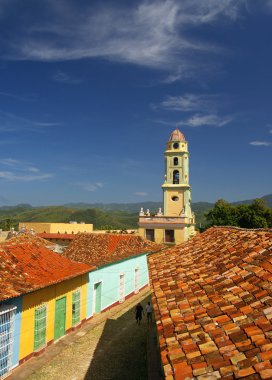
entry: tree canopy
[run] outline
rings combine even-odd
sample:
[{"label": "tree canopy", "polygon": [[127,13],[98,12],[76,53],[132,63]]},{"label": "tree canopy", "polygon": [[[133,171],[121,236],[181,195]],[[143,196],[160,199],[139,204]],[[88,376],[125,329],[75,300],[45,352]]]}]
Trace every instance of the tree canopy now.
[{"label": "tree canopy", "polygon": [[208,228],[215,225],[220,226],[236,226],[244,228],[268,228],[272,227],[272,211],[270,208],[266,207],[265,202],[261,199],[257,199],[251,204],[243,204],[236,206],[230,204],[226,201],[220,198],[215,204],[213,208],[205,215],[208,222]]}]

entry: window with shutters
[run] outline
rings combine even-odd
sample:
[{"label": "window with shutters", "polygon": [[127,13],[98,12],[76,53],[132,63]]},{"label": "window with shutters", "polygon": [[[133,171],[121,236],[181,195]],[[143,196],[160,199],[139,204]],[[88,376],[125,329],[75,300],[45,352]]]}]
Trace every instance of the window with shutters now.
[{"label": "window with shutters", "polygon": [[72,293],[72,326],[74,326],[80,323],[80,291],[79,289]]},{"label": "window with shutters", "polygon": [[38,350],[45,346],[46,344],[46,332],[47,312],[47,305],[41,305],[41,306],[35,309],[34,333],[34,351]]}]

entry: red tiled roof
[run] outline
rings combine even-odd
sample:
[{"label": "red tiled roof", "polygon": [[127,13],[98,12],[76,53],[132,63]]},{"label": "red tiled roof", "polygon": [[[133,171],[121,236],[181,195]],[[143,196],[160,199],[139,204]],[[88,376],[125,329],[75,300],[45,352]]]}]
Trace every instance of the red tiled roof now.
[{"label": "red tiled roof", "polygon": [[165,248],[165,246],[157,244],[134,235],[124,234],[120,235],[112,234],[77,234],[75,238],[71,243],[67,250],[66,250],[61,254],[72,260],[83,262],[90,265],[100,266],[118,261],[144,253],[153,252],[163,248]]},{"label": "red tiled roof", "polygon": [[0,244],[0,300],[3,300],[14,297],[72,278],[88,272],[95,268],[84,264],[74,262],[55,253],[45,247],[34,242],[30,242],[20,237],[5,242]]},{"label": "red tiled roof", "polygon": [[246,230],[228,227],[214,227],[185,243],[149,256],[148,257],[153,302],[162,360],[166,379],[241,379],[272,379],[272,230]]},{"label": "red tiled roof", "polygon": [[52,233],[41,233],[37,235],[38,237],[46,239],[54,239],[71,240],[75,238],[76,236],[76,234],[70,234]]},{"label": "red tiled roof", "polygon": [[24,242],[24,243],[28,242],[29,243],[33,243],[40,246],[46,247],[51,246],[53,247],[55,245],[50,242],[34,234],[35,235],[33,235],[28,232],[24,233],[21,233],[17,235],[15,235],[7,241],[14,243],[19,243]]}]

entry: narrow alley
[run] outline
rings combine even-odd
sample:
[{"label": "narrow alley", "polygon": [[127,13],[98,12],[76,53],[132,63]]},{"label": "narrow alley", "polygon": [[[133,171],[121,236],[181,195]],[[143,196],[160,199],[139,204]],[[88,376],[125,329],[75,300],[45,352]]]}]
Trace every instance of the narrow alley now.
[{"label": "narrow alley", "polygon": [[160,362],[157,350],[154,326],[148,327],[144,316],[142,323],[139,327],[135,322],[134,311],[137,301],[145,305],[149,298],[149,290],[145,290],[119,305],[106,312],[96,316],[85,324],[78,330],[71,333],[46,349],[44,353],[38,357],[34,357],[13,372],[10,380],[54,380],[58,379],[65,380],[120,380],[130,378],[130,380],[160,380]]}]

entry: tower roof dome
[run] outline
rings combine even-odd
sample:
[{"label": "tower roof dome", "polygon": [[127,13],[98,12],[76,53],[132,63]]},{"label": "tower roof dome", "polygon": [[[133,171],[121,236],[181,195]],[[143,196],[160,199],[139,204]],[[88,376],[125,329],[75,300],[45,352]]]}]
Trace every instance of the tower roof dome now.
[{"label": "tower roof dome", "polygon": [[185,138],[185,137],[181,131],[177,128],[171,133],[169,140],[169,142],[174,141],[186,141]]}]

